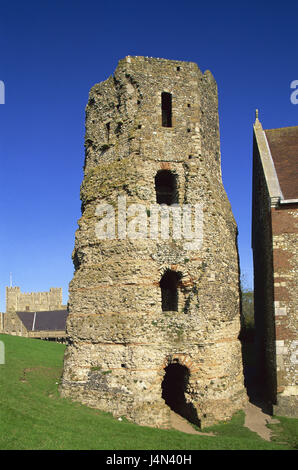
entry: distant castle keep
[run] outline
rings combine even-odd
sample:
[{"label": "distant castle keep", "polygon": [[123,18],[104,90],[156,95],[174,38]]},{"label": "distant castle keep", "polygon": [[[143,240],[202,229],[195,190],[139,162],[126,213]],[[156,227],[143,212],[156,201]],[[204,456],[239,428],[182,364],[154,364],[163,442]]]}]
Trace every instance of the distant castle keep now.
[{"label": "distant castle keep", "polygon": [[59,309],[63,309],[66,307],[62,305],[62,288],[50,288],[49,292],[38,292],[22,293],[19,287],[6,287],[6,312],[27,311],[33,312],[36,311],[46,311]]},{"label": "distant castle keep", "polygon": [[49,292],[38,292],[22,293],[20,287],[6,287],[6,313],[0,313],[0,332],[13,335],[44,339],[66,340],[66,327],[67,307],[62,304],[62,288],[50,288]]},{"label": "distant castle keep", "polygon": [[[128,57],[120,61],[114,75],[91,89],[86,112],[86,151],[84,180],[81,188],[82,214],[77,232],[73,255],[75,274],[70,284],[69,311],[67,326],[70,343],[66,350],[61,394],[119,416],[124,415],[138,424],[169,427],[171,409],[197,424],[205,425],[229,418],[246,404],[240,345],[239,271],[237,247],[237,227],[222,183],[216,82],[209,71],[202,73],[195,63],[140,57]],[[187,207],[198,207],[198,230],[193,239],[187,239],[185,230],[180,237],[174,216],[169,225],[172,231],[168,238],[149,231],[157,208],[161,209],[160,223],[168,223],[166,212],[174,203],[180,210],[182,225],[186,223]]]}]

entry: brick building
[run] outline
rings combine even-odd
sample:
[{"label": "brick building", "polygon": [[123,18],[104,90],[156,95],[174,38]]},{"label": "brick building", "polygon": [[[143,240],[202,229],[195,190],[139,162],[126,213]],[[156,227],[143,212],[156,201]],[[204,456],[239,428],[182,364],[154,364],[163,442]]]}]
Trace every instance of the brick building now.
[{"label": "brick building", "polygon": [[297,329],[298,279],[297,269],[298,261],[298,170],[298,126],[275,129],[263,130],[257,115],[254,127],[253,160],[253,197],[252,220],[252,243],[254,263],[255,318],[256,330],[256,340],[259,368],[258,372],[265,398],[271,401],[275,414],[297,416],[297,396],[298,392],[297,381],[298,346]]}]

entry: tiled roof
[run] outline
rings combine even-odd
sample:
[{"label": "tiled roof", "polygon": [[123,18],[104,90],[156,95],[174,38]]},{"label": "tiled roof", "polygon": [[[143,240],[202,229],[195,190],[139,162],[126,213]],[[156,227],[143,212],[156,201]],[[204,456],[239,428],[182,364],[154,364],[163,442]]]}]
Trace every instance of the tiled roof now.
[{"label": "tiled roof", "polygon": [[275,129],[264,130],[270,149],[276,172],[284,199],[298,199],[298,126],[290,127]]},{"label": "tiled roof", "polygon": [[[59,331],[63,330],[64,332],[66,328],[66,319],[68,314],[68,310],[55,310],[51,311],[46,311],[30,312],[26,311],[22,312],[15,312],[20,319],[28,331]],[[35,323],[34,320],[34,315],[35,317]],[[33,329],[33,323],[34,325],[34,330]]]}]

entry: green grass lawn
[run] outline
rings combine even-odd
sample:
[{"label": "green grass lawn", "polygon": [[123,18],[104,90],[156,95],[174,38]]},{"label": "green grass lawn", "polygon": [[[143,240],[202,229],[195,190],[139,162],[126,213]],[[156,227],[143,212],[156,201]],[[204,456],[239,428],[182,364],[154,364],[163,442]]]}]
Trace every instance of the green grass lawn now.
[{"label": "green grass lawn", "polygon": [[0,450],[19,450],[23,449],[76,450],[191,450],[199,449],[210,450],[222,450],[297,449],[297,419],[280,418],[280,423],[273,426],[275,437],[271,442],[265,441],[244,426],[244,412],[237,413],[230,422],[219,424],[203,431],[211,431],[217,435],[213,437],[197,435],[190,435],[174,430],[163,430],[139,426],[124,420],[120,422],[108,414],[59,397],[58,384],[61,376],[65,346],[56,343],[6,335],[0,335],[0,340],[5,344],[5,364],[0,365]]}]

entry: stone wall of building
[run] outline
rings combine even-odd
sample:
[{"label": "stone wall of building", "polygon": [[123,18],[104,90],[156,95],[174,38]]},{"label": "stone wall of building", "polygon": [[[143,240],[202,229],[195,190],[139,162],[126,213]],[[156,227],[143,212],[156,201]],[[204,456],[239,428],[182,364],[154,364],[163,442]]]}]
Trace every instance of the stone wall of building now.
[{"label": "stone wall of building", "polygon": [[252,228],[252,240],[254,272],[254,299],[255,319],[257,363],[258,367],[257,374],[257,378],[260,388],[264,394],[264,398],[274,403],[276,402],[276,359],[275,336],[274,311],[273,270],[272,235],[271,213],[270,200],[268,189],[260,157],[255,138],[254,137],[253,164],[253,204],[252,211],[253,215]]},{"label": "stone wall of building", "polygon": [[7,312],[3,314],[3,333],[8,334],[19,336],[28,336],[28,332],[19,318],[15,312]]},{"label": "stone wall of building", "polygon": [[298,412],[297,408],[298,402],[297,370],[298,360],[298,340],[297,336],[298,326],[297,314],[298,308],[298,204],[286,204],[281,207],[272,209],[273,254],[274,276],[274,305],[275,315],[276,349],[277,387],[277,405],[275,408],[275,414],[294,416],[298,416]]},{"label": "stone wall of building", "polygon": [[[297,416],[297,365],[298,341],[297,334],[298,272],[298,253],[297,248],[298,234],[298,208],[297,199],[284,199],[284,194],[295,195],[297,190],[291,174],[294,169],[296,155],[295,150],[298,136],[296,128],[276,129],[264,131],[257,117],[254,125],[253,174],[253,203],[252,212],[253,216],[252,237],[254,268],[255,321],[256,329],[257,361],[259,368],[259,383],[266,399],[271,401],[275,414]],[[296,137],[288,143],[288,135],[296,133]],[[274,148],[274,158],[273,158],[270,145]],[[271,136],[268,142],[267,133]]]},{"label": "stone wall of building", "polygon": [[66,306],[62,304],[62,288],[50,288],[49,292],[42,292],[22,293],[20,287],[6,287],[6,311],[3,315],[2,321],[3,333],[21,336],[30,336],[30,334],[27,330],[22,322],[15,312],[33,312],[44,311],[65,310]]},{"label": "stone wall of building", "polygon": [[[140,424],[168,427],[172,389],[176,392],[176,410],[194,422],[204,425],[229,418],[247,402],[244,388],[240,344],[238,338],[240,326],[239,299],[239,269],[237,247],[237,228],[221,179],[219,131],[216,82],[209,71],[202,73],[194,63],[139,57],[127,57],[120,61],[114,75],[91,89],[86,110],[85,171],[81,188],[82,214],[76,236],[73,255],[75,274],[70,284],[69,311],[67,330],[71,343],[66,349],[61,394],[119,416],[123,415]],[[190,249],[186,239],[153,237],[149,229],[158,200],[157,180],[162,173],[176,185],[172,200],[180,207],[200,205],[202,227],[195,246]],[[109,237],[98,238],[98,230],[103,221],[102,204],[110,211]],[[169,273],[177,284],[164,288],[162,283]],[[127,235],[133,226],[138,226],[139,235],[134,238]],[[167,303],[166,295],[172,297],[175,292],[177,302]],[[145,224],[138,224],[137,214],[147,218]],[[163,92],[171,103],[163,107]],[[114,214],[117,222],[113,227]]]},{"label": "stone wall of building", "polygon": [[0,332],[3,333],[4,327],[4,313],[2,312],[0,312]]}]

